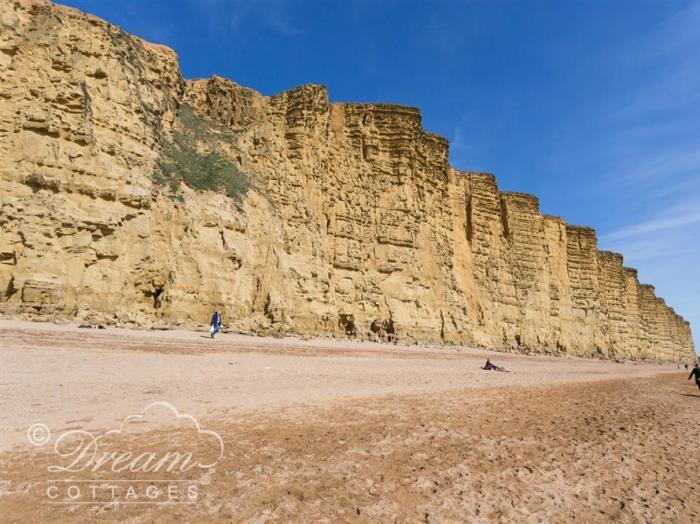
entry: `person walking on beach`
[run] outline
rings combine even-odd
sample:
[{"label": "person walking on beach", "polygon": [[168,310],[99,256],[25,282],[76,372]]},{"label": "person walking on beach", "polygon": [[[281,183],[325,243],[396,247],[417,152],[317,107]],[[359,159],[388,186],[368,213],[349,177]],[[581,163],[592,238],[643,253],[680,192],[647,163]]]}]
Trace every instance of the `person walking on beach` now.
[{"label": "person walking on beach", "polygon": [[221,328],[221,324],[222,320],[220,311],[216,310],[214,313],[211,320],[211,329],[210,327],[211,338],[214,338],[215,334],[219,332]]},{"label": "person walking on beach", "polygon": [[694,367],[689,376],[688,379],[689,381],[694,375],[696,384],[700,390],[700,364],[696,363],[695,367]]}]

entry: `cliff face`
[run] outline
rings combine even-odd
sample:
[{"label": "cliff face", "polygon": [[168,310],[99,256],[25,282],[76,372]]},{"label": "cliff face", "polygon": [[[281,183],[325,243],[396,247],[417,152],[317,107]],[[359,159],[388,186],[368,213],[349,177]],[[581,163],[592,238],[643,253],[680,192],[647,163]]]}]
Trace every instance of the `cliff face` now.
[{"label": "cliff face", "polygon": [[64,318],[119,324],[202,325],[217,307],[231,326],[239,331],[441,342],[564,354],[661,359],[694,358],[690,326],[623,265],[621,255],[597,250],[595,231],[540,214],[536,196],[499,192],[493,175],[458,171],[448,166],[448,142],[423,130],[419,110],[395,105],[330,103],[324,86],[306,85],[270,98],[224,79],[183,80],[173,51],[142,41],[99,19],[43,2],[0,0],[0,313],[35,318]]}]

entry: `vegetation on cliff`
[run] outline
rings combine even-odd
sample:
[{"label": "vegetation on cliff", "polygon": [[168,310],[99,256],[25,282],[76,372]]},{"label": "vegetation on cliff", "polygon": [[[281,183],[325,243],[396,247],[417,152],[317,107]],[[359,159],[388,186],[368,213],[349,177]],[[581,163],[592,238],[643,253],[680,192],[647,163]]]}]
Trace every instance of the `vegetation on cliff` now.
[{"label": "vegetation on cliff", "polygon": [[180,188],[181,182],[198,191],[222,191],[237,202],[241,202],[250,187],[250,182],[247,176],[240,171],[237,166],[221,153],[221,143],[225,140],[232,144],[233,133],[218,129],[196,114],[189,105],[183,103],[178,110],[178,117],[172,139],[163,138],[161,155],[154,178],[159,184],[168,187],[170,196],[177,199],[181,199]]}]

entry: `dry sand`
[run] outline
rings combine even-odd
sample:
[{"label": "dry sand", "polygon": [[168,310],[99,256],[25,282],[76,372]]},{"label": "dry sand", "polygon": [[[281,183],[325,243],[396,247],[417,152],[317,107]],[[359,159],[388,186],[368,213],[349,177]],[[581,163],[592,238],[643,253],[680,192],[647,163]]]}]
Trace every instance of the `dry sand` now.
[{"label": "dry sand", "polygon": [[[0,458],[0,520],[14,522],[49,520],[212,521],[535,521],[696,521],[700,520],[699,390],[674,366],[508,355],[463,348],[409,347],[335,341],[256,338],[225,334],[212,341],[203,333],[176,331],[84,330],[73,327],[0,320],[0,383],[2,438]],[[197,500],[176,499],[184,504],[124,504],[103,493],[81,505],[67,498],[47,499],[47,486],[69,480],[111,482],[140,486],[164,481],[141,473],[105,473],[50,474],[46,468],[57,461],[50,445],[31,447],[25,434],[33,423],[47,424],[53,438],[67,430],[87,430],[97,433],[117,426],[127,415],[139,414],[150,401],[166,401],[221,435],[225,453],[211,471],[192,470],[176,482],[197,487]],[[174,425],[145,426],[124,438],[135,449],[168,450],[183,438]],[[486,372],[479,369],[486,357],[513,370],[509,373]],[[196,442],[190,446],[204,454],[209,444]],[[140,502],[150,502],[139,492]]]}]

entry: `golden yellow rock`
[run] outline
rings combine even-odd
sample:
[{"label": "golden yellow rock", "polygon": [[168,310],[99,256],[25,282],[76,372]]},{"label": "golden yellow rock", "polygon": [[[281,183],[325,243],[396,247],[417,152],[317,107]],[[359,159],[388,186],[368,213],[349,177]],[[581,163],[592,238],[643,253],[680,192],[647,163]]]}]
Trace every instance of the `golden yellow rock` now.
[{"label": "golden yellow rock", "polygon": [[494,175],[456,171],[448,165],[448,141],[422,130],[419,109],[385,104],[330,103],[325,87],[309,84],[269,98],[222,78],[183,80],[174,51],[141,40],[102,20],[46,2],[0,0],[0,313],[40,319],[68,319],[124,325],[203,325],[213,308],[220,308],[229,327],[245,333],[279,333],[478,345],[499,349],[619,358],[690,360],[694,354],[689,325],[623,266],[622,255],[597,251],[595,231],[540,214],[537,197],[518,193],[499,193]]}]

